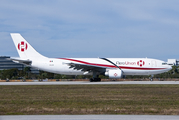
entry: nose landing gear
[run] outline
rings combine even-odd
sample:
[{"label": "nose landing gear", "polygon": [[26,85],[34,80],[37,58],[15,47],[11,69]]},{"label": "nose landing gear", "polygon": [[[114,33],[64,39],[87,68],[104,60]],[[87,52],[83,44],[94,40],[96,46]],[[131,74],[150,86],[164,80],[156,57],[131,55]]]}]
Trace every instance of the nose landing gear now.
[{"label": "nose landing gear", "polygon": [[150,80],[151,81],[153,81],[153,76],[155,75],[151,75]]}]

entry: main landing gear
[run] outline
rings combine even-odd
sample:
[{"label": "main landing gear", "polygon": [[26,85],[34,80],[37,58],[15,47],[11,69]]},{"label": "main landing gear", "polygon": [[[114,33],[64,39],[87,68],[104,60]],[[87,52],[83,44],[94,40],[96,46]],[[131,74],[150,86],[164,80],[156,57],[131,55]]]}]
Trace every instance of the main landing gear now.
[{"label": "main landing gear", "polygon": [[100,82],[101,80],[101,78],[92,78],[91,77],[90,82]]},{"label": "main landing gear", "polygon": [[100,79],[99,76],[95,71],[93,74],[93,78],[90,79],[90,82],[100,82],[101,81],[101,77]]}]

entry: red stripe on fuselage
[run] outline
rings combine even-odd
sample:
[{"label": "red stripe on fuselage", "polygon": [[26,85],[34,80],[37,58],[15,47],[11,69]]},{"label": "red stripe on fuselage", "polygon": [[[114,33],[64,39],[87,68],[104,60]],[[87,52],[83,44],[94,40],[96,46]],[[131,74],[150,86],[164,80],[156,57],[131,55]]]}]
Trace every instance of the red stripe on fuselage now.
[{"label": "red stripe on fuselage", "polygon": [[[79,60],[72,59],[68,58],[58,58],[60,59],[72,61],[77,62],[84,64],[98,66],[104,67],[117,68],[116,66],[112,65],[99,64],[91,63]],[[120,66],[118,66],[122,69],[129,69],[142,70],[158,70],[167,69],[165,68],[148,68],[134,67]]]}]

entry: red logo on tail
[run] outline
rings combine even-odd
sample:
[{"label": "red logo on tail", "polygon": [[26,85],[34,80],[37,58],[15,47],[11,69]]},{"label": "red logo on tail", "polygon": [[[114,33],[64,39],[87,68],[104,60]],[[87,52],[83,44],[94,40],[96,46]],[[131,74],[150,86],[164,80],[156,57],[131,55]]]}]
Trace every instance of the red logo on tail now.
[{"label": "red logo on tail", "polygon": [[28,46],[27,43],[24,42],[24,41],[20,41],[22,42],[18,44],[18,49],[22,51],[20,52],[25,52],[23,51],[27,50]]}]

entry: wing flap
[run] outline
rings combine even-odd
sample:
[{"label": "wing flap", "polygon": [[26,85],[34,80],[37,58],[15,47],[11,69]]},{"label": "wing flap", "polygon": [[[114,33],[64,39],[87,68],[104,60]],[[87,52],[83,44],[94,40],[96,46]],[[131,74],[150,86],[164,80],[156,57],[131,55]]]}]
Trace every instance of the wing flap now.
[{"label": "wing flap", "polygon": [[66,64],[70,67],[69,68],[76,70],[80,70],[86,73],[89,72],[95,72],[93,71],[98,72],[102,72],[100,73],[105,72],[106,68],[107,67],[103,67],[92,65],[83,64],[75,63],[71,63],[73,62],[69,63],[64,63]]}]

